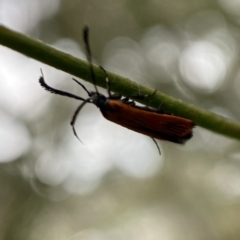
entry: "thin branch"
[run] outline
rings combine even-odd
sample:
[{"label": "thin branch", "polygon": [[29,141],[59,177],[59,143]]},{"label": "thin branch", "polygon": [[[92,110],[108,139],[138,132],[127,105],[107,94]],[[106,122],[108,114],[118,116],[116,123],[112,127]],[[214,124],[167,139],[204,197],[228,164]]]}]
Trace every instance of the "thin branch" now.
[{"label": "thin branch", "polygon": [[[47,45],[42,42],[29,37],[0,25],[0,44],[41,62],[78,77],[92,83],[88,62],[77,58],[69,54],[65,53]],[[161,107],[164,111],[173,113],[175,115],[181,116],[192,120],[199,126],[217,133],[240,140],[240,123],[220,116],[186,103],[166,95],[158,91],[152,98],[149,104],[152,107],[158,108],[161,103]],[[140,91],[143,94],[151,94],[154,90],[138,84],[128,79],[108,71],[107,74],[111,83],[111,88],[114,92],[119,93],[125,96],[134,95]],[[97,85],[106,88],[105,80],[105,76],[101,68],[94,66],[94,72],[96,76],[96,81]],[[136,100],[142,103],[147,103],[148,99]]]}]

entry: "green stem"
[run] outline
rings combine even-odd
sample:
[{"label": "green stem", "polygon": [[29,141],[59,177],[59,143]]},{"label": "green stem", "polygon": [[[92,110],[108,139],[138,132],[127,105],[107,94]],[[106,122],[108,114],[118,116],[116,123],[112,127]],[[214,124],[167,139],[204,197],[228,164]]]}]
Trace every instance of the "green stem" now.
[{"label": "green stem", "polygon": [[[92,82],[88,62],[77,58],[71,55],[58,50],[39,41],[17,32],[11,30],[3,26],[0,26],[0,44],[41,62],[78,77],[87,81]],[[217,133],[240,140],[240,123],[220,116],[173,98],[158,91],[151,99],[150,106],[156,108],[160,105],[163,110],[185,118],[191,119],[197,125]],[[139,91],[144,94],[151,94],[154,90],[138,84],[128,79],[113,73],[107,71],[111,85],[111,89],[116,92],[126,96],[135,94]],[[98,67],[94,65],[94,71],[96,78],[97,85],[106,88],[104,72]],[[147,103],[147,100],[142,100],[141,103]]]}]

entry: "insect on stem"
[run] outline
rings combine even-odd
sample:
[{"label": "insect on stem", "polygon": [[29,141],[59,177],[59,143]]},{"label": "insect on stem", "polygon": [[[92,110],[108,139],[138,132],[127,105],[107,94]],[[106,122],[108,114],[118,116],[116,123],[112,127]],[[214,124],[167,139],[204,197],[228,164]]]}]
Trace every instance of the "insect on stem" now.
[{"label": "insect on stem", "polygon": [[158,90],[154,90],[150,95],[141,95],[139,90],[138,94],[124,97],[118,94],[111,94],[110,82],[106,70],[102,67],[100,67],[104,73],[106,81],[106,87],[108,95],[107,97],[100,93],[97,88],[95,76],[93,68],[91,50],[89,42],[89,31],[88,27],[84,27],[83,31],[83,35],[90,72],[95,91],[93,92],[88,90],[84,85],[74,78],[72,79],[84,89],[88,96],[86,99],[70,93],[53,88],[46,84],[42,70],[41,71],[42,75],[39,80],[40,85],[46,90],[52,93],[82,101],[82,102],[75,111],[70,124],[71,124],[74,135],[82,142],[78,136],[75,127],[78,115],[87,103],[92,103],[98,108],[106,119],[119,125],[150,137],[157,147],[160,155],[161,153],[160,149],[157,143],[156,139],[168,141],[179,144],[183,144],[192,137],[192,130],[195,125],[191,120],[172,115],[165,114],[161,111],[149,108],[148,106],[136,106],[134,99],[138,100],[146,98],[151,98]]}]

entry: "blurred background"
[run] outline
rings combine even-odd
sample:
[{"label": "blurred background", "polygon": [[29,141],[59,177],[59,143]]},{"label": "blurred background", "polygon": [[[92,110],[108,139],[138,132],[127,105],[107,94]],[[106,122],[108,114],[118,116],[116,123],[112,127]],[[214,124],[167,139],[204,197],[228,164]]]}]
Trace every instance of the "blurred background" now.
[{"label": "blurred background", "polygon": [[[76,124],[76,129],[83,145],[73,135],[70,123],[74,111],[81,102],[51,94],[43,90],[38,83],[41,67],[48,85],[85,97],[86,93],[71,80],[72,76],[0,46],[0,230],[0,239],[36,240],[41,239],[101,240],[106,239],[157,240],[161,239],[172,240],[240,239],[240,143],[198,127],[194,128],[194,137],[184,146],[158,140],[163,155],[159,156],[156,146],[150,138],[123,128],[105,120],[95,106],[89,105],[83,109]],[[240,1],[236,0],[141,0],[114,0],[0,0],[0,23],[10,28],[31,36],[77,57],[86,59],[82,38],[82,27],[87,24],[90,28],[91,45],[95,64],[100,64],[109,70],[187,102],[235,120],[240,119],[239,103],[240,99],[239,43],[240,39]],[[84,83],[88,89],[93,90],[93,85]]]}]

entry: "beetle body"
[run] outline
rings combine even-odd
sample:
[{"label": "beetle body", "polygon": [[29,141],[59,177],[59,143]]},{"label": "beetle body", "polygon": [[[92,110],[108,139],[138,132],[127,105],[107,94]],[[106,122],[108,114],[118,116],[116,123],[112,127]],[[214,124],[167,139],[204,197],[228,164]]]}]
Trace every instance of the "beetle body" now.
[{"label": "beetle body", "polygon": [[117,100],[112,100],[106,99],[105,105],[100,105],[99,107],[102,114],[106,119],[129,129],[148,136],[154,138],[161,140],[167,140],[176,143],[184,144],[183,143],[192,137],[192,128],[194,127],[194,123],[190,120],[176,116],[159,113],[150,109],[149,110],[144,108],[136,107]]},{"label": "beetle body", "polygon": [[39,80],[41,86],[49,92],[79,100],[83,101],[82,102],[75,112],[72,118],[71,123],[73,130],[75,136],[79,139],[74,126],[79,113],[86,103],[91,103],[97,106],[100,110],[103,116],[108,120],[129,129],[148,136],[152,138],[158,148],[159,152],[161,152],[155,140],[156,139],[171,141],[172,142],[182,144],[192,137],[192,130],[195,124],[191,120],[172,115],[164,114],[155,110],[145,107],[136,106],[134,101],[129,100],[129,98],[140,98],[140,99],[154,95],[156,91],[149,95],[143,95],[137,94],[137,95],[125,98],[111,93],[110,88],[109,81],[105,70],[102,68],[106,77],[106,84],[109,97],[107,97],[99,93],[95,83],[95,76],[93,71],[93,67],[91,59],[91,55],[88,37],[88,28],[85,28],[83,32],[84,39],[86,46],[88,60],[90,64],[90,71],[96,92],[92,92],[88,91],[85,86],[75,79],[72,79],[78,84],[89,94],[87,99],[80,97],[70,93],[55,89],[47,85],[42,74]]}]

